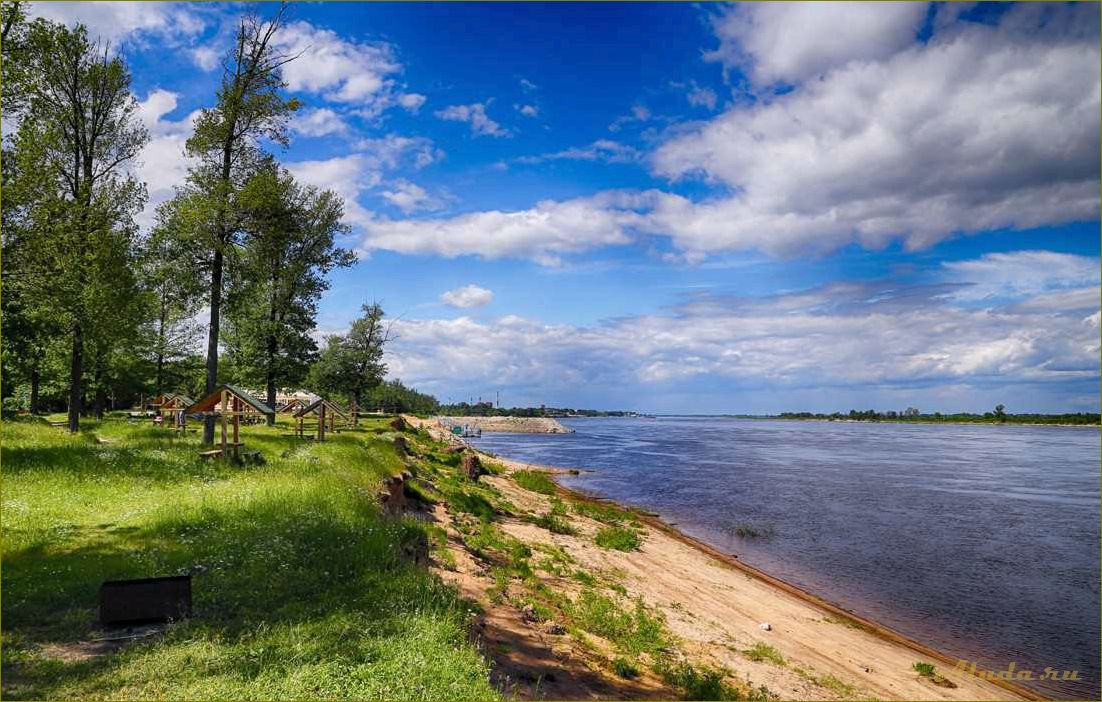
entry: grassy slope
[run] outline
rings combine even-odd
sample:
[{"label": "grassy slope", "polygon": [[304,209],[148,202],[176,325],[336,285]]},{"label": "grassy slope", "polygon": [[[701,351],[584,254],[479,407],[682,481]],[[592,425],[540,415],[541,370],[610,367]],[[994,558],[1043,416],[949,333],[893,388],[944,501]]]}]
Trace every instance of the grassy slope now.
[{"label": "grassy slope", "polygon": [[[130,425],[124,420],[91,421],[78,437],[29,420],[5,422],[0,430],[3,489],[3,680],[5,697],[216,698],[324,697],[465,699],[498,697],[488,681],[487,665],[467,639],[468,611],[449,587],[400,558],[402,544],[419,536],[417,523],[381,517],[374,504],[381,478],[402,468],[381,422],[319,444],[294,440],[264,427],[247,427],[243,438],[268,460],[264,466],[242,467],[199,461],[196,434],[181,439],[146,424]],[[98,584],[106,579],[184,573],[194,572],[195,619],[175,625],[164,638],[114,655],[82,661],[42,653],[42,646],[87,639],[93,631]],[[97,444],[97,435],[114,443]]]}]

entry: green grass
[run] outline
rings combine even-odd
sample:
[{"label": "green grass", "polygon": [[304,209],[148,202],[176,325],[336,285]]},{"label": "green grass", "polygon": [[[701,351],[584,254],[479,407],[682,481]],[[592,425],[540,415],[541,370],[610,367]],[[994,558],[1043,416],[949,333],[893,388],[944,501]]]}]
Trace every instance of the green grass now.
[{"label": "green grass", "polygon": [[559,516],[552,513],[548,513],[533,518],[532,523],[557,534],[572,535],[578,532],[570,523]]},{"label": "green grass", "polygon": [[622,657],[618,657],[612,661],[613,669],[617,676],[627,679],[633,679],[639,677],[639,670],[635,664]]},{"label": "green grass", "polygon": [[628,604],[586,587],[571,605],[569,613],[576,625],[609,641],[622,653],[633,657],[643,653],[655,655],[672,645],[672,639],[662,619],[649,613],[640,599]]},{"label": "green grass", "polygon": [[933,664],[922,662],[917,662],[912,665],[914,670],[924,677],[934,677],[936,670]]},{"label": "green grass", "polygon": [[625,551],[631,551],[638,550],[641,544],[640,537],[634,529],[611,526],[599,529],[594,538],[594,543],[603,548]]},{"label": "green grass", "polygon": [[777,666],[784,667],[787,663],[782,654],[774,647],[763,642],[757,642],[750,648],[741,652],[753,661],[758,662],[767,661]]},{"label": "green grass", "polygon": [[555,493],[556,489],[555,483],[543,472],[527,470],[514,472],[512,475],[516,483],[525,489],[542,494],[551,495]]},{"label": "green grass", "polygon": [[575,513],[607,524],[617,526],[625,524],[633,524],[637,521],[635,515],[630,511],[608,504],[582,501],[574,503],[573,508]]},{"label": "green grass", "polygon": [[[266,465],[245,467],[199,460],[197,434],[177,437],[164,430],[120,420],[88,421],[76,437],[39,422],[14,420],[0,426],[3,468],[3,684],[6,698],[315,698],[462,699],[499,697],[489,681],[488,666],[468,637],[470,610],[453,589],[402,557],[404,545],[425,538],[423,524],[381,515],[374,501],[383,479],[404,467],[391,442],[379,436],[386,420],[366,420],[360,430],[331,435],[325,443],[307,442],[279,436],[287,427],[244,427],[246,447],[261,450]],[[102,580],[192,572],[195,618],[173,625],[165,637],[111,655],[84,661],[48,657],[40,646],[90,639],[95,622],[97,589]]]}]

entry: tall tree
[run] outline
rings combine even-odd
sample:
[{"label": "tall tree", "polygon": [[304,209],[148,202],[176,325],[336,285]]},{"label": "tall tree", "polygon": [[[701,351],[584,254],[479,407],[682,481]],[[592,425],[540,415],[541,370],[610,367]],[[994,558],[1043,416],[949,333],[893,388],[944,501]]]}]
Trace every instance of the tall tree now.
[{"label": "tall tree", "polygon": [[13,143],[19,173],[39,178],[42,187],[23,202],[24,225],[17,245],[18,278],[25,299],[48,311],[70,335],[69,404],[68,428],[78,432],[84,391],[85,341],[107,323],[134,297],[125,274],[131,266],[136,229],[132,218],[145,202],[145,188],[124,170],[149,138],[136,114],[137,104],[130,91],[130,75],[121,58],[111,56],[107,47],[89,39],[83,25],[72,29],[40,19],[32,23],[27,31],[24,57],[27,86],[26,107]]},{"label": "tall tree", "polygon": [[361,405],[367,393],[381,383],[387,368],[383,360],[385,346],[391,339],[391,327],[384,319],[384,311],[378,303],[362,305],[363,315],[353,321],[347,334],[329,336],[317,363],[311,368],[310,381],[312,386],[324,392],[340,394],[352,400],[358,409]]},{"label": "tall tree", "polygon": [[310,334],[315,329],[318,301],[329,286],[326,276],[333,268],[349,266],[356,260],[353,253],[336,245],[337,236],[350,231],[342,222],[343,202],[335,193],[297,184],[289,172],[271,161],[251,178],[239,197],[246,235],[227,300],[227,316],[232,330],[230,348],[235,355],[235,365],[253,370],[252,377],[263,383],[269,405],[275,405],[277,386],[297,383],[304,377],[317,346]]},{"label": "tall tree", "polygon": [[[280,27],[285,6],[281,5],[273,19],[265,21],[250,12],[240,22],[233,47],[224,61],[224,70],[215,106],[202,111],[196,122],[194,133],[186,145],[188,154],[199,161],[189,174],[190,183],[208,198],[213,214],[206,244],[210,254],[209,304],[210,316],[207,346],[206,391],[211,393],[217,385],[220,325],[226,256],[237,243],[240,233],[240,220],[236,196],[262,158],[258,142],[262,137],[284,146],[288,143],[287,120],[298,106],[298,102],[281,95],[285,87],[280,68],[295,57],[281,54],[274,48],[273,39]],[[204,425],[203,443],[212,443],[214,434],[213,416]]]},{"label": "tall tree", "polygon": [[[183,195],[158,206],[156,223],[145,246],[143,270],[152,296],[152,309],[147,323],[153,369],[152,390],[154,395],[167,391],[170,380],[168,368],[193,354],[202,331],[196,319],[203,298],[206,257],[194,245],[194,224],[189,211],[197,204]],[[170,378],[177,383],[182,378]]]}]

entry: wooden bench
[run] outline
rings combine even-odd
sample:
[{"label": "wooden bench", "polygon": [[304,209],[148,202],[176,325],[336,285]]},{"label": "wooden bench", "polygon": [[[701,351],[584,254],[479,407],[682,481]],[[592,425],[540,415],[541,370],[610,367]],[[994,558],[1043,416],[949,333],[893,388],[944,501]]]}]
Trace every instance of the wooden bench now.
[{"label": "wooden bench", "polygon": [[222,457],[222,449],[214,449],[200,452],[199,457],[204,460],[208,460],[213,458]]}]

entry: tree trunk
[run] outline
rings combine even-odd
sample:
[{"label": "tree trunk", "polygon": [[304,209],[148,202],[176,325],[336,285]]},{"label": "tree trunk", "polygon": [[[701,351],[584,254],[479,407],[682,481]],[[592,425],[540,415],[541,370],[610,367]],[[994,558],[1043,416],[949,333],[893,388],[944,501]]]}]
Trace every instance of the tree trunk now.
[{"label": "tree trunk", "polygon": [[167,293],[162,284],[162,290],[158,332],[158,340],[156,362],[155,385],[155,394],[162,394],[163,384],[163,373],[165,350],[165,336],[166,314],[167,303],[166,299]]},{"label": "tree trunk", "polygon": [[103,419],[106,402],[106,393],[102,387],[97,385],[95,393],[94,408],[96,419]]},{"label": "tree trunk", "polygon": [[[218,350],[220,309],[222,293],[223,255],[221,250],[215,250],[213,258],[210,297],[210,319],[207,354],[205,394],[208,395],[214,391],[217,386],[218,374]],[[208,445],[213,444],[215,429],[215,418],[213,414],[208,414],[204,421],[203,444]]]},{"label": "tree trunk", "polygon": [[71,357],[69,399],[68,420],[68,430],[72,433],[79,432],[79,422],[82,405],[83,385],[82,381],[83,369],[83,330],[79,323],[74,326],[73,333]]},{"label": "tree trunk", "polygon": [[40,379],[40,373],[36,365],[31,371],[31,375],[30,379],[31,383],[30,408],[30,413],[35,415],[38,411]]},{"label": "tree trunk", "polygon": [[[266,382],[267,400],[269,407],[275,409],[276,395],[275,361],[277,350],[277,341],[275,335],[269,334],[266,341]],[[270,414],[267,418],[267,423],[270,427],[275,425],[275,416]],[[274,311],[269,314],[270,319],[275,319]]]}]

